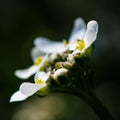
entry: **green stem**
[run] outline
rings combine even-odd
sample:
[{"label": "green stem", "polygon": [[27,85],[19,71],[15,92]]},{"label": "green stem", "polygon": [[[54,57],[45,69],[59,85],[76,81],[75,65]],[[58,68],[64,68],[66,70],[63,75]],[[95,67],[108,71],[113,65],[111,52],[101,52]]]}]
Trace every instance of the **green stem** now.
[{"label": "green stem", "polygon": [[111,115],[104,105],[102,103],[96,96],[94,92],[91,92],[91,94],[89,93],[85,93],[85,92],[75,88],[67,89],[63,89],[59,88],[61,89],[56,88],[58,89],[53,89],[53,92],[61,93],[73,95],[78,97],[87,103],[93,110],[96,114],[98,116],[99,120],[113,120],[112,116]]},{"label": "green stem", "polygon": [[96,114],[100,120],[113,120],[112,116],[111,115],[107,109],[102,103],[96,96],[94,92],[93,94],[85,96],[83,96],[83,100],[91,107]]}]

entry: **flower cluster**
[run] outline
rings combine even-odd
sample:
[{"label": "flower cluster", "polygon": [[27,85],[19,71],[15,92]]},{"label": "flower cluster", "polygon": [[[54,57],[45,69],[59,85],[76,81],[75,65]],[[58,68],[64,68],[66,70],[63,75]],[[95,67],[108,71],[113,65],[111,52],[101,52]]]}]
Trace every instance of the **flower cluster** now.
[{"label": "flower cluster", "polygon": [[92,44],[95,40],[97,36],[98,29],[98,25],[96,21],[93,20],[89,22],[88,23],[86,27],[84,20],[81,18],[77,18],[74,23],[73,29],[71,34],[69,40],[63,40],[63,42],[55,42],[43,37],[36,38],[34,41],[34,47],[31,51],[31,54],[33,61],[34,64],[28,68],[23,70],[16,70],[15,73],[16,76],[22,79],[26,79],[35,74],[34,79],[34,83],[27,82],[23,82],[20,86],[19,90],[12,95],[10,99],[10,102],[18,101],[22,101],[36,93],[36,94],[40,96],[44,96],[53,91],[60,89],[69,89],[72,87],[77,87],[78,86],[82,88],[84,81],[89,80],[91,75],[91,71],[89,68],[88,63],[89,56],[91,55],[92,51]]}]

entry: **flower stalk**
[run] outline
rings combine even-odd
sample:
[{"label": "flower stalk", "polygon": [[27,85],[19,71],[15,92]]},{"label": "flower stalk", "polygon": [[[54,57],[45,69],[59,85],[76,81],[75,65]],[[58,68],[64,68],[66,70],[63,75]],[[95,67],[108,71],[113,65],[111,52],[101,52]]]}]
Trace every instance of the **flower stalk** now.
[{"label": "flower stalk", "polygon": [[60,88],[56,89],[53,89],[52,92],[60,93],[65,94],[67,94],[78,97],[84,101],[84,102],[88,104],[97,116],[99,120],[114,120],[112,116],[111,115],[111,114],[106,107],[99,99],[96,95],[94,91],[92,91],[88,93],[85,92],[78,88],[73,88],[73,87],[69,89],[58,89]]}]

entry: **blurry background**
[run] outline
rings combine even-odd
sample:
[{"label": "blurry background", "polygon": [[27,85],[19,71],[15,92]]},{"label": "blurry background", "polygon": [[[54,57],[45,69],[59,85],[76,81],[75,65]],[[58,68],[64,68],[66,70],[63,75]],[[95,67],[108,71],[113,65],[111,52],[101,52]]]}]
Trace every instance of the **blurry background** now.
[{"label": "blurry background", "polygon": [[[32,112],[28,110],[33,110],[38,112],[40,109],[40,113],[43,108],[45,108],[43,101],[38,104],[38,99],[35,97],[36,102],[31,98],[23,102],[13,103],[10,104],[9,101],[10,96],[17,90],[18,90],[19,86],[23,81],[15,77],[14,71],[19,68],[25,68],[31,65],[32,61],[30,55],[30,51],[33,46],[33,41],[36,37],[40,36],[44,36],[49,38],[53,40],[57,40],[68,39],[71,32],[74,20],[78,17],[82,17],[86,23],[91,20],[95,20],[98,21],[99,27],[99,31],[97,40],[95,42],[95,50],[92,57],[92,67],[96,70],[95,74],[94,81],[96,88],[96,92],[98,96],[108,108],[116,120],[120,120],[120,76],[119,78],[120,70],[120,10],[119,5],[117,0],[112,1],[108,0],[52,0],[0,0],[0,63],[0,120],[38,120],[37,118],[25,118],[30,116]],[[48,100],[48,106],[51,105],[51,101],[55,100],[56,102],[50,106],[54,110],[46,108],[52,117],[48,119],[44,118],[38,119],[41,120],[59,120],[80,120],[97,120],[96,116],[90,108],[84,103],[80,100],[74,97],[61,95],[51,95],[47,97],[42,99]],[[35,102],[37,106],[40,106],[38,110],[32,109],[32,105],[33,107]],[[22,119],[21,111],[25,108],[25,113]],[[44,116],[49,116],[46,112]],[[29,80],[33,80],[32,76]],[[52,114],[57,111],[59,113]]]}]

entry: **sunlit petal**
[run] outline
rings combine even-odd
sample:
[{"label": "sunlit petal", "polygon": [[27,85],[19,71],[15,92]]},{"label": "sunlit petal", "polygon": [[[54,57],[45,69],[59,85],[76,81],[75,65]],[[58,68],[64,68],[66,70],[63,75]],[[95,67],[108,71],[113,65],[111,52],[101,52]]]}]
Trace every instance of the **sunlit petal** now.
[{"label": "sunlit petal", "polygon": [[84,20],[81,18],[77,18],[74,23],[73,29],[71,34],[70,37],[69,41],[71,42],[75,42],[74,41],[82,39],[84,35],[86,28],[86,26]]},{"label": "sunlit petal", "polygon": [[36,74],[34,78],[34,80],[39,79],[41,80],[45,83],[49,77],[50,76],[50,72],[46,73],[47,72],[40,72],[36,73]]},{"label": "sunlit petal", "polygon": [[10,102],[21,101],[25,100],[28,96],[27,96],[23,94],[19,91],[15,92],[12,96],[11,95]]},{"label": "sunlit petal", "polygon": [[90,21],[87,26],[87,30],[84,37],[84,40],[86,44],[86,47],[85,48],[89,47],[95,40],[97,36],[98,29],[98,25],[96,21]]},{"label": "sunlit petal", "polygon": [[92,20],[93,21],[88,22],[87,27],[87,29],[91,29],[89,28],[93,29],[97,34],[98,30],[98,23],[96,21]]},{"label": "sunlit petal", "polygon": [[76,49],[77,41],[73,43],[68,45],[68,49],[71,50],[75,50]]},{"label": "sunlit petal", "polygon": [[59,42],[51,41],[46,38],[44,38],[40,37],[40,38],[35,39],[34,43],[37,48],[38,49],[43,52],[46,53],[60,53],[65,51],[66,49],[66,48],[62,42]]},{"label": "sunlit petal", "polygon": [[43,76],[43,81],[46,82],[49,78],[50,74],[50,70],[48,73],[47,72],[45,76]]},{"label": "sunlit petal", "polygon": [[42,88],[46,86],[46,84],[38,84],[26,82],[24,83],[22,83],[20,87],[20,92],[25,95],[28,96],[30,96],[37,92],[40,88]]},{"label": "sunlit petal", "polygon": [[39,79],[43,78],[46,74],[45,72],[38,72],[37,74],[36,72],[34,79]]},{"label": "sunlit petal", "polygon": [[16,70],[15,73],[16,76],[22,79],[26,79],[30,77],[31,75],[35,74],[38,70],[39,69],[38,66],[33,66],[35,65],[29,67],[29,68],[21,70]]}]

